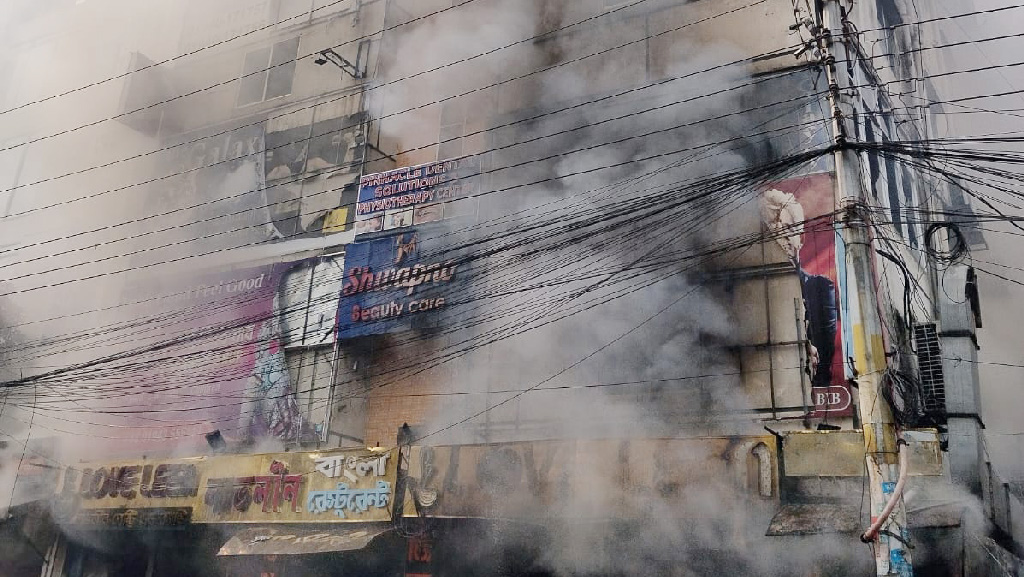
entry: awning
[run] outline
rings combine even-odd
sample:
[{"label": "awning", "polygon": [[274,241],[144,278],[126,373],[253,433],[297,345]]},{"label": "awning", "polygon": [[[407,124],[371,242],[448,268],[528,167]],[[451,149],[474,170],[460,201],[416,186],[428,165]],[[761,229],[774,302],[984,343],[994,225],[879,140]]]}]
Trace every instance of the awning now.
[{"label": "awning", "polygon": [[[782,506],[770,522],[766,536],[793,536],[829,533],[860,533],[868,527],[867,515],[858,506],[849,504],[788,504]],[[907,512],[908,526],[913,529],[928,529],[960,527],[964,504],[955,503],[927,503],[917,507],[910,508]]]},{"label": "awning", "polygon": [[359,550],[364,548],[375,538],[393,528],[389,523],[348,527],[328,527],[304,528],[265,526],[244,529],[229,539],[218,552],[218,556],[255,555],[296,555]]}]

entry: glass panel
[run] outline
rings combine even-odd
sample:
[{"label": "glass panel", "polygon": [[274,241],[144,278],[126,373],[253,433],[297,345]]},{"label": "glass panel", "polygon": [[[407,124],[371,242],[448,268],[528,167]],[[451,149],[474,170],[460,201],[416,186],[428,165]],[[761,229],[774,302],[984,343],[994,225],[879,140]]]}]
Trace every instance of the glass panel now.
[{"label": "glass panel", "polygon": [[[878,198],[877,184],[880,174],[877,151],[866,151],[869,169],[870,183],[872,196],[876,199]],[[875,138],[874,129],[870,115],[866,117],[864,125],[865,135],[865,141],[869,143],[875,143]]]},{"label": "glass panel", "polygon": [[295,68],[295,64],[299,43],[299,37],[291,39],[274,45],[267,84],[266,99],[287,95],[291,93]]},{"label": "glass panel", "polygon": [[273,56],[270,62],[271,66],[293,61],[296,59],[300,39],[296,37],[291,39],[277,43],[273,48]]},{"label": "glass panel", "polygon": [[[900,235],[904,236],[901,201],[899,195],[895,161],[891,156],[887,156],[884,160],[886,175],[886,188],[888,193],[890,213],[894,225]],[[883,142],[888,143],[888,139],[883,139]]]},{"label": "glass panel", "polygon": [[267,47],[250,53],[246,55],[243,67],[242,76],[239,82],[238,107],[262,101],[267,78],[266,68],[271,55],[271,48]]},{"label": "glass panel", "polygon": [[331,258],[317,264],[314,270],[312,292],[307,323],[305,345],[313,345],[324,344],[333,342],[333,329],[337,313],[338,302],[343,278],[343,268],[341,262]]},{"label": "glass panel", "polygon": [[283,308],[282,321],[282,336],[285,346],[301,345],[306,321],[307,300],[309,295],[309,286],[312,268],[307,266],[302,266],[289,271],[283,280],[280,290],[280,301]]},{"label": "glass panel", "polygon": [[901,170],[905,205],[908,209],[908,213],[906,218],[908,239],[912,248],[918,248],[918,239],[917,220],[919,220],[920,216],[909,211],[916,208],[913,191],[913,182],[909,171],[904,165]]},{"label": "glass panel", "polygon": [[294,71],[297,64],[293,61],[278,67],[270,70],[267,85],[266,99],[270,99],[290,94],[292,90]]}]

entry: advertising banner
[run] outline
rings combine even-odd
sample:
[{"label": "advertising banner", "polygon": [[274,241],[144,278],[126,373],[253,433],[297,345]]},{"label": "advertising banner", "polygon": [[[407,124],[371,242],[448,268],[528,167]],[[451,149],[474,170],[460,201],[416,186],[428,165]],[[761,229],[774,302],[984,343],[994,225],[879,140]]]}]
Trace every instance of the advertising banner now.
[{"label": "advertising banner", "polygon": [[64,469],[58,492],[56,512],[61,521],[68,524],[127,528],[151,526],[171,526],[192,523],[284,523],[307,522],[340,523],[390,521],[392,512],[398,465],[395,451],[361,449],[317,452],[219,456],[161,461],[140,461],[95,465],[78,465]]},{"label": "advertising banner", "polygon": [[[120,439],[112,449],[119,454],[139,454],[147,452],[196,451],[206,447],[205,434],[219,429],[229,439],[277,438],[296,441],[310,425],[302,421],[285,361],[285,326],[297,314],[286,309],[291,300],[287,279],[292,271],[307,270],[308,260],[270,264],[258,267],[190,274],[187,286],[175,276],[149,278],[131,288],[132,301],[140,295],[171,294],[164,302],[175,318],[159,336],[161,341],[178,337],[181,342],[163,354],[175,360],[146,362],[139,371],[139,381],[146,383],[144,402],[149,406],[187,413],[188,418],[161,426],[145,415],[125,415],[127,423],[137,428],[131,438]],[[308,288],[298,289],[303,300],[308,293]],[[141,397],[131,397],[133,404],[141,403]],[[334,319],[333,302],[328,318]]]},{"label": "advertising banner", "polygon": [[840,313],[839,285],[842,256],[841,246],[831,216],[834,210],[834,181],[831,173],[817,173],[774,183],[763,193],[762,206],[765,223],[770,231],[781,231],[777,240],[798,270],[804,307],[805,331],[811,379],[811,399],[814,407],[811,417],[848,416],[853,414],[852,397],[848,382],[843,343],[844,322]]},{"label": "advertising banner", "polygon": [[418,231],[410,231],[398,235],[352,244],[346,249],[344,278],[338,312],[338,339],[344,339],[413,329],[415,320],[431,315],[435,318],[445,310],[461,276],[455,259],[443,257],[443,251],[434,249],[439,243],[423,238]]},{"label": "advertising banner", "polygon": [[355,216],[357,234],[400,228],[431,222],[467,214],[467,200],[459,200],[478,192],[475,177],[479,172],[478,157],[470,156],[462,158],[440,161],[363,176],[360,180]]}]

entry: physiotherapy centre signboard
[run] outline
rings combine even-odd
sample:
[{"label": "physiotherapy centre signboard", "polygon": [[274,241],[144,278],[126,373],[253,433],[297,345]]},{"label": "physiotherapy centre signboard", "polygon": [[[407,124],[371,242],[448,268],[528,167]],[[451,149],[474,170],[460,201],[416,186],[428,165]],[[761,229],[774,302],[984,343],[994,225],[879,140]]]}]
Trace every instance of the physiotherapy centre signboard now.
[{"label": "physiotherapy centre signboard", "polygon": [[363,176],[360,180],[355,217],[357,234],[377,232],[384,230],[398,229],[465,215],[475,211],[472,197],[478,190],[479,161],[475,155],[434,162]]}]

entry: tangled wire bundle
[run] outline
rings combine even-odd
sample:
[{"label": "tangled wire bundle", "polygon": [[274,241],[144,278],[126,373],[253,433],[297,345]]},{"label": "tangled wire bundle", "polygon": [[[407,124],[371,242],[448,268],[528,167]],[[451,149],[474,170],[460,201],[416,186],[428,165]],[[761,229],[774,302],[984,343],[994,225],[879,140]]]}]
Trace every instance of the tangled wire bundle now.
[{"label": "tangled wire bundle", "polygon": [[[949,222],[932,223],[925,232],[925,244],[928,254],[938,262],[946,264],[951,264],[963,260],[969,252],[969,246],[962,232],[957,224]],[[949,250],[943,250],[936,247],[935,240],[935,233],[941,230],[947,232],[950,242]]]},{"label": "tangled wire bundle", "polygon": [[883,373],[880,384],[882,396],[888,404],[897,423],[902,427],[912,427],[923,424],[927,419],[920,383],[910,375],[890,368]]}]

